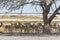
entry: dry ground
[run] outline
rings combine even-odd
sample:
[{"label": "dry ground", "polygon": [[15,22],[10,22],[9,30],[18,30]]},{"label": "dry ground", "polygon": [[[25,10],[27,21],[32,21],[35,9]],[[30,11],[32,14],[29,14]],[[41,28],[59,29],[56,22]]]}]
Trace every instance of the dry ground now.
[{"label": "dry ground", "polygon": [[60,40],[60,36],[0,36],[0,40]]}]

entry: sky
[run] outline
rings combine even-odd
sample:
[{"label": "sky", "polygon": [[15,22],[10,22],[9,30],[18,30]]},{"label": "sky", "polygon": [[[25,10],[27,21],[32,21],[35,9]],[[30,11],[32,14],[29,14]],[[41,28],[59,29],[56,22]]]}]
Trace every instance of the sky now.
[{"label": "sky", "polygon": [[[36,7],[38,10],[35,9],[35,5],[34,7],[31,5],[25,5],[24,9],[23,9],[22,13],[42,13],[42,11],[41,7],[38,6]],[[4,8],[1,9],[0,7],[0,13],[4,13],[8,12],[8,10]],[[17,10],[15,10],[9,13],[20,13],[21,11],[21,9]],[[56,3],[57,7],[60,6],[60,0]],[[52,13],[54,13],[52,12],[56,9],[55,8],[54,4],[52,7],[54,10],[49,11]]]}]

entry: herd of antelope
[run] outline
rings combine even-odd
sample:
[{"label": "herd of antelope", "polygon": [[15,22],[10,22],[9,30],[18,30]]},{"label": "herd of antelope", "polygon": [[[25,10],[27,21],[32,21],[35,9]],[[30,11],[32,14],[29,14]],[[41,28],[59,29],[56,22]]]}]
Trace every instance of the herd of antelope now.
[{"label": "herd of antelope", "polygon": [[[4,27],[4,29],[7,33],[7,29],[9,32],[15,32],[28,33],[43,33],[43,28],[44,24],[43,26],[42,24],[38,22],[36,23],[28,22],[28,23],[16,22],[11,23],[8,25],[4,25],[1,21],[0,23],[0,27]],[[52,33],[56,33],[57,30],[57,33],[60,29],[60,25],[58,23],[58,26],[55,22],[55,24],[49,26],[49,28]],[[47,24],[47,26],[48,26],[48,25]]]},{"label": "herd of antelope", "polygon": [[33,33],[42,33],[42,24],[40,23],[27,23],[15,22],[16,23],[11,23],[11,25],[5,25],[2,23],[0,23],[0,27],[4,27],[6,29],[4,29],[7,33],[7,30],[10,32],[16,31],[17,33],[17,31],[22,33],[23,31],[23,33],[27,32],[30,33],[28,32]]}]

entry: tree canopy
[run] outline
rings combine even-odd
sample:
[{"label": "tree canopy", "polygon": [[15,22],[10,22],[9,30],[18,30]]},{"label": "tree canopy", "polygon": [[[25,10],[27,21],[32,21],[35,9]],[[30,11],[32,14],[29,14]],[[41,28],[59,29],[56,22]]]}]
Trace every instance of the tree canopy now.
[{"label": "tree canopy", "polygon": [[[49,5],[53,6],[51,5],[57,3],[55,2],[60,0],[0,0],[0,6],[1,8],[5,7],[6,9],[14,11],[12,10],[16,10],[22,7],[23,10],[23,6],[28,5],[26,4],[37,5],[37,6],[40,5],[42,7],[41,2],[42,4],[44,1],[45,5],[43,4],[43,5],[47,7],[47,5]],[[56,5],[55,4],[55,6],[56,6]],[[42,8],[42,9],[43,9],[44,8]],[[37,8],[37,10],[38,10],[38,9]]]}]

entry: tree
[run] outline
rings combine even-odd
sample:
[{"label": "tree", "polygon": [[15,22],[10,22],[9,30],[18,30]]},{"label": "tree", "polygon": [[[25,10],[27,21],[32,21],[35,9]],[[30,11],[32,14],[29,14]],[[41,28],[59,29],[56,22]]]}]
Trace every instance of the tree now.
[{"label": "tree", "polygon": [[[4,4],[6,3],[5,7],[6,6],[6,9],[8,6],[7,5],[9,5],[10,7],[8,8],[9,11],[11,9],[12,10],[18,9],[22,7],[22,11],[25,5],[27,5],[27,4],[37,5],[38,6],[39,5],[42,8],[42,11],[43,11],[42,14],[43,14],[43,22],[44,22],[44,27],[43,28],[45,29],[43,31],[44,33],[47,33],[48,31],[51,31],[46,28],[46,25],[50,25],[53,19],[55,18],[56,14],[59,14],[59,12],[58,11],[60,10],[60,4],[59,7],[56,7],[56,2],[60,0],[31,0],[31,1],[30,0],[14,0],[13,1],[11,0],[9,2],[6,0],[6,2],[4,1],[5,3]],[[50,11],[50,9],[54,9],[52,7],[53,4],[55,4],[55,8],[57,9],[53,12],[53,14],[48,18],[48,15]],[[11,5],[7,3],[12,2],[12,4]],[[15,1],[15,2],[14,1]],[[46,31],[47,30],[47,31]]]}]

